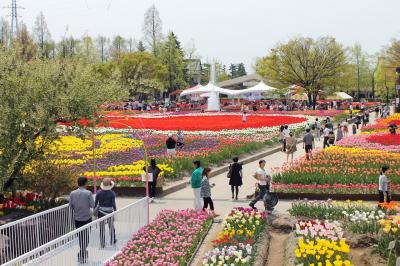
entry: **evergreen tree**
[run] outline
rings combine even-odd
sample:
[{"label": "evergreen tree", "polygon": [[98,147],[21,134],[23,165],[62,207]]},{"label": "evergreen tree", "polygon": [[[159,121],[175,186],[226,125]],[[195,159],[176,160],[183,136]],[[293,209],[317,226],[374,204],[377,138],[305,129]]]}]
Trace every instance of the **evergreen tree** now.
[{"label": "evergreen tree", "polygon": [[242,63],[241,63],[237,65],[236,76],[237,77],[239,77],[247,75],[247,73],[245,69],[245,65]]},{"label": "evergreen tree", "polygon": [[229,74],[231,79],[236,78],[237,76],[237,68],[235,64],[230,64],[229,69]]},{"label": "evergreen tree", "polygon": [[143,52],[146,50],[144,45],[142,41],[139,41],[137,47],[138,51]]}]

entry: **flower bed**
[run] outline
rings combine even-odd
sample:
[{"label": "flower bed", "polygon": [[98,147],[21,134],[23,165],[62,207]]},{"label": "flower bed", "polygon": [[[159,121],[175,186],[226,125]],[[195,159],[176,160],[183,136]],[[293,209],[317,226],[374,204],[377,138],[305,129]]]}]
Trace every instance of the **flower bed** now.
[{"label": "flower bed", "polygon": [[133,237],[120,252],[119,252],[111,259],[105,263],[106,266],[129,265],[152,265],[156,266],[169,265],[186,265],[189,261],[196,248],[204,234],[212,223],[212,217],[206,212],[199,212],[192,210],[182,210],[178,211],[166,210],[162,210],[157,216],[149,225],[143,228],[137,233]]},{"label": "flower bed", "polygon": [[400,154],[377,150],[367,150],[359,148],[349,148],[334,146],[323,150],[316,152],[311,160],[299,160],[288,166],[283,167],[281,173],[276,173],[273,179],[276,184],[275,190],[279,192],[301,192],[305,193],[309,192],[317,194],[354,193],[362,193],[377,194],[376,185],[378,181],[379,172],[382,165],[386,164],[391,166],[389,174],[392,184],[392,189],[393,193],[399,192],[400,176]]},{"label": "flower bed", "polygon": [[393,152],[400,152],[400,139],[399,135],[394,136],[386,133],[376,133],[374,134],[367,134],[353,135],[348,137],[341,140],[336,143],[337,146],[346,147],[351,147],[360,148],[368,150],[377,150]]},{"label": "flower bed", "polygon": [[226,217],[223,223],[224,229],[219,235],[217,239],[213,241],[214,249],[206,253],[206,254],[203,260],[203,265],[253,265],[252,263],[254,259],[255,251],[254,244],[255,244],[260,233],[264,229],[266,222],[266,213],[263,211],[253,210],[249,208],[234,208]]}]

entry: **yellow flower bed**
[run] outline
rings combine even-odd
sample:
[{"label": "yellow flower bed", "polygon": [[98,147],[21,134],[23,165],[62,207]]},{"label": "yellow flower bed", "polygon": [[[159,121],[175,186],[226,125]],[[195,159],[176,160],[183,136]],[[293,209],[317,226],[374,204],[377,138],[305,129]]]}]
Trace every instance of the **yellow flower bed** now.
[{"label": "yellow flower bed", "polygon": [[298,243],[298,248],[295,249],[295,253],[297,260],[300,264],[312,266],[320,266],[324,265],[329,266],[352,266],[351,262],[347,258],[350,251],[350,247],[344,239],[337,241],[332,241],[325,239],[316,239],[316,241],[312,240],[308,242],[303,239],[305,238],[299,238]]},{"label": "yellow flower bed", "polygon": [[[112,166],[108,168],[104,171],[98,171],[96,172],[96,176],[101,177],[105,177],[128,176],[139,176],[144,173],[143,168],[145,164],[143,160],[138,161],[131,163],[133,164],[127,165],[122,165]],[[174,171],[172,167],[171,167],[166,164],[157,164],[161,171],[160,175],[167,174],[173,174]],[[89,171],[91,172],[86,172],[83,174],[84,176],[93,177],[94,175],[93,171]]]}]

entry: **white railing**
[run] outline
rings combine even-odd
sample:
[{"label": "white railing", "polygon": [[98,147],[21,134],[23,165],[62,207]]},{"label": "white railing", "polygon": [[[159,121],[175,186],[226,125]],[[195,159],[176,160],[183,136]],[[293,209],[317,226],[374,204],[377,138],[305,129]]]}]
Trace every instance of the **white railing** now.
[{"label": "white railing", "polygon": [[148,224],[148,198],[144,198],[123,208],[83,226],[45,244],[5,264],[6,266],[17,265],[54,265],[58,266],[65,265],[103,265],[103,263],[117,252],[132,238],[132,234],[138,231],[139,229]]},{"label": "white railing", "polygon": [[72,211],[67,204],[44,211],[4,225],[0,227],[0,264],[3,264],[37,248],[49,242],[74,230],[72,215]]}]

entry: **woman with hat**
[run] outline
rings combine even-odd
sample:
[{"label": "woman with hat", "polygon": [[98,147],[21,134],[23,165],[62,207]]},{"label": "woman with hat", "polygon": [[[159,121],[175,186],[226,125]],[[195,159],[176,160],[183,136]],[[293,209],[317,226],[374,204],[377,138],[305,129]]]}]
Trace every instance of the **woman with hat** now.
[{"label": "woman with hat", "polygon": [[[100,186],[101,190],[96,193],[95,202],[95,209],[97,212],[97,217],[100,218],[105,216],[111,213],[116,210],[116,206],[115,199],[116,196],[112,189],[114,186],[114,182],[109,178],[104,178]],[[110,237],[110,244],[112,245],[116,243],[114,223],[113,218],[108,218],[110,219],[105,220],[100,223],[100,239],[101,247],[104,248],[105,246],[105,237],[104,233],[105,227],[105,222],[107,222],[109,227]]]}]

